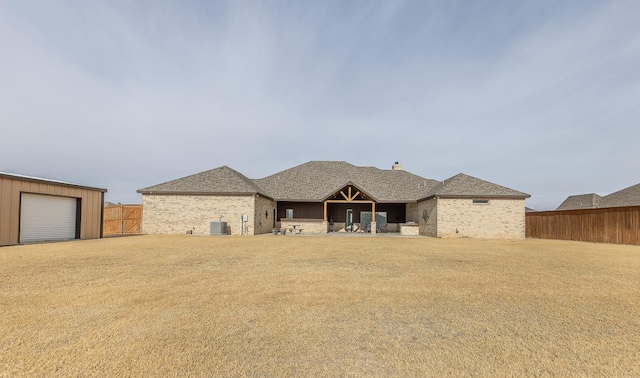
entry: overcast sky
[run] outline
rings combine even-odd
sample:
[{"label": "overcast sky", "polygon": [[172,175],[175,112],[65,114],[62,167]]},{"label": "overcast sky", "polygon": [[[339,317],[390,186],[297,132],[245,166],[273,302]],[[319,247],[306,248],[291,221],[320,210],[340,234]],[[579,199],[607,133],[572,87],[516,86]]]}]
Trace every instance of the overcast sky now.
[{"label": "overcast sky", "polygon": [[568,195],[594,192],[605,195],[640,182],[640,1],[511,1],[426,1],[160,1],[52,1],[0,0],[0,171],[55,179],[108,189],[107,201],[139,204],[138,189],[224,165],[257,179],[311,160],[343,160],[353,164],[388,169],[398,160],[408,172],[440,181],[461,172],[531,194],[526,205],[540,210],[556,208]]}]

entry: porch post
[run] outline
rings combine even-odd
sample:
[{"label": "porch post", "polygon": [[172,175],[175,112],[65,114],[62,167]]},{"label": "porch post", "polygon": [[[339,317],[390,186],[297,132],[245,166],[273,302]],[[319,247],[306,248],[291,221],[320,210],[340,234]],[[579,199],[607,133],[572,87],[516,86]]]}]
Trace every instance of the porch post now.
[{"label": "porch post", "polygon": [[329,229],[329,225],[327,219],[327,202],[326,199],[323,203],[324,207],[323,224],[323,231],[324,229],[327,234],[330,230]]},{"label": "porch post", "polygon": [[376,229],[377,225],[376,223],[375,206],[375,202],[372,202],[372,211],[371,230],[371,234],[376,234]]}]

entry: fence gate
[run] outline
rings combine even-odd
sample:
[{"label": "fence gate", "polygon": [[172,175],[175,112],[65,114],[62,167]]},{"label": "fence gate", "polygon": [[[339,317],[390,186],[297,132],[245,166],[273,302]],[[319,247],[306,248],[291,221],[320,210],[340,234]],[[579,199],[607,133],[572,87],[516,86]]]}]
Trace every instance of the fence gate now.
[{"label": "fence gate", "polygon": [[140,234],[141,230],[142,212],[142,205],[125,205],[119,204],[119,205],[104,207],[103,236],[131,234]]}]

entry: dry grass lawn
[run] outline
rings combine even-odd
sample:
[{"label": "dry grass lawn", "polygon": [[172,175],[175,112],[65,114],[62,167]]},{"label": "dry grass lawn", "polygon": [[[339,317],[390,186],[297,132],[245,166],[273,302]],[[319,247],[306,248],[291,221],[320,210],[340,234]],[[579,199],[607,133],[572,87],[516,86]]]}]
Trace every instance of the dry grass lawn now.
[{"label": "dry grass lawn", "polygon": [[497,241],[375,237],[205,237],[185,236],[144,236],[0,248],[0,376],[504,376],[640,376],[640,247],[539,240]]}]

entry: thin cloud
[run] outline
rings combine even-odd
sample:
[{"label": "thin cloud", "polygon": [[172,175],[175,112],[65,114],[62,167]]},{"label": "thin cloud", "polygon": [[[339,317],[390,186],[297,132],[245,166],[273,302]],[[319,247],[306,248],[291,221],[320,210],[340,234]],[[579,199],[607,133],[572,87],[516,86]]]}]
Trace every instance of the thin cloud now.
[{"label": "thin cloud", "polygon": [[567,195],[593,191],[605,194],[639,182],[629,174],[640,157],[634,142],[640,135],[637,123],[640,116],[640,6],[629,2],[540,2],[521,4],[508,1],[484,3],[419,1],[267,3],[134,2],[46,3],[24,1],[0,3],[0,101],[6,105],[0,115],[3,128],[0,170],[60,179],[109,188],[107,199],[117,202],[139,202],[135,189],[225,164],[255,178],[314,159],[340,160],[386,168],[398,159],[406,169],[426,177],[443,179],[461,171],[533,194],[529,206],[554,209]]}]

